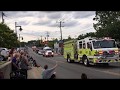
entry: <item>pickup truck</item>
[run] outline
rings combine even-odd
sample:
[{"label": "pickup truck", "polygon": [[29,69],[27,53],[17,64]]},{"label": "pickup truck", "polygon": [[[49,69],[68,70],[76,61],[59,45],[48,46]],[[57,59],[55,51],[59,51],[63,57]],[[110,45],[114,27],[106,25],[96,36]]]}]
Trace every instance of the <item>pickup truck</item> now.
[{"label": "pickup truck", "polygon": [[47,57],[53,57],[54,55],[53,51],[52,50],[50,47],[46,47],[42,50],[45,51],[43,53],[43,58],[44,56]]}]

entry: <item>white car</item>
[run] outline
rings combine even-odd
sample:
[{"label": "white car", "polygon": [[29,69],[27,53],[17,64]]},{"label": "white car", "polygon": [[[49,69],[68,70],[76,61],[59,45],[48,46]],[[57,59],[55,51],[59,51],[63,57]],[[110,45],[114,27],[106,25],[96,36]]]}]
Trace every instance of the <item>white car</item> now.
[{"label": "white car", "polygon": [[9,54],[9,50],[6,48],[0,48],[0,56],[1,56],[6,59],[8,58]]},{"label": "white car", "polygon": [[39,55],[43,55],[44,51],[43,50],[39,50],[38,53]]},{"label": "white car", "polygon": [[48,57],[53,57],[54,55],[53,51],[51,50],[45,50],[43,54],[43,56]]}]

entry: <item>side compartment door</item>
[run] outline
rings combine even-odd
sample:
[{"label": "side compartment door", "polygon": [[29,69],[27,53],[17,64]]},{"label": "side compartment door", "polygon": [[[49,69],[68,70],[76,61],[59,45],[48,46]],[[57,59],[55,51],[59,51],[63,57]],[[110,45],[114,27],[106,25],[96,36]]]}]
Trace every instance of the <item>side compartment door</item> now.
[{"label": "side compartment door", "polygon": [[82,50],[82,41],[79,41],[78,45],[77,49],[78,47],[78,59],[79,61],[82,56],[83,51]]}]

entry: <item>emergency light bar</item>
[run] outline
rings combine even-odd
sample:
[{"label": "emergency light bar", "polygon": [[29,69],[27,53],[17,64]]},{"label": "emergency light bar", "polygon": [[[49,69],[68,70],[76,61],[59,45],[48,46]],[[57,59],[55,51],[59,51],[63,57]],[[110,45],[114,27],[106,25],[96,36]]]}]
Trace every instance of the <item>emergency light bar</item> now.
[{"label": "emergency light bar", "polygon": [[105,41],[106,40],[112,39],[109,37],[104,37]]}]

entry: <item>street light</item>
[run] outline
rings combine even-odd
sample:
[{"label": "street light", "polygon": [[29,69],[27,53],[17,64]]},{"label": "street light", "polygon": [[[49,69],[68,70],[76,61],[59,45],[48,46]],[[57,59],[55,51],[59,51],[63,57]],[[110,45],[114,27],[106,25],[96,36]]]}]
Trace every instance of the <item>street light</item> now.
[{"label": "street light", "polygon": [[[19,30],[22,31],[23,29],[22,30],[21,26],[18,26],[16,21],[15,24],[15,31],[16,35],[20,42],[20,38],[21,38],[19,33],[19,37],[18,38],[17,31],[17,27],[19,27],[20,27]],[[21,48],[21,43],[20,46]],[[22,36],[22,38],[23,38],[23,37]]]},{"label": "street light", "polygon": [[17,27],[20,27],[19,30],[22,31],[23,29],[22,30],[21,26],[17,26],[17,22],[15,22],[15,31],[17,35]]},{"label": "street light", "polygon": [[23,37],[21,37],[19,33],[19,37],[20,47],[21,47],[20,37],[23,41]]}]

